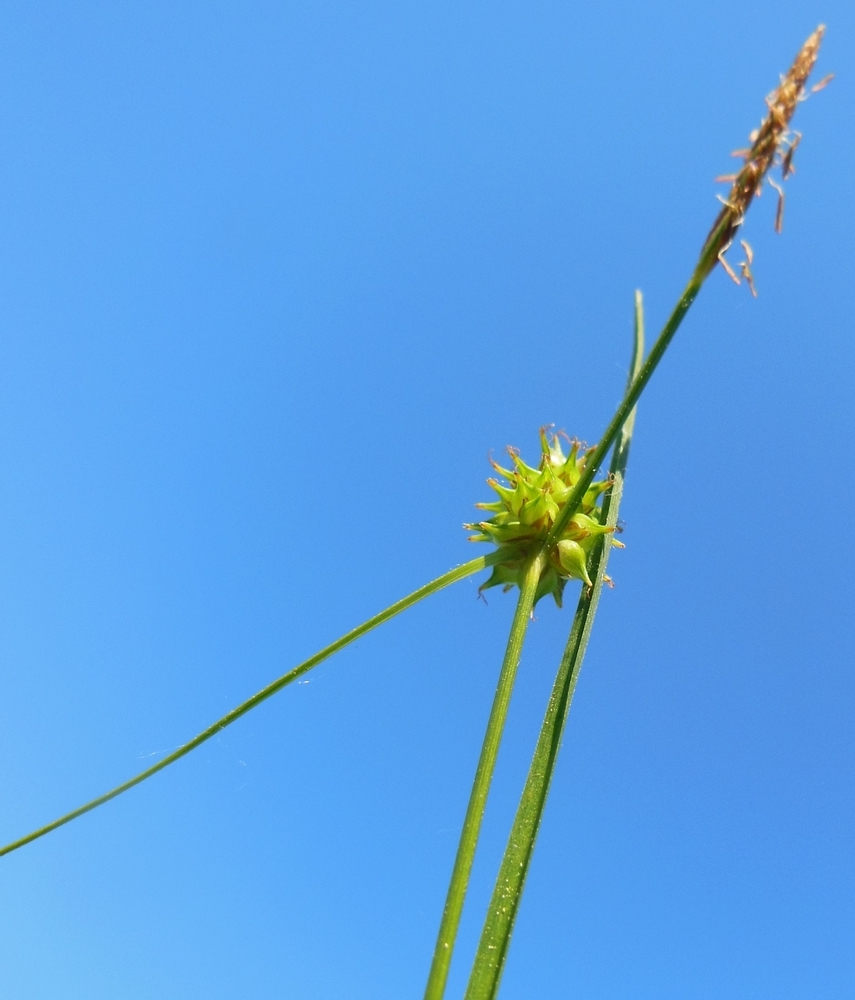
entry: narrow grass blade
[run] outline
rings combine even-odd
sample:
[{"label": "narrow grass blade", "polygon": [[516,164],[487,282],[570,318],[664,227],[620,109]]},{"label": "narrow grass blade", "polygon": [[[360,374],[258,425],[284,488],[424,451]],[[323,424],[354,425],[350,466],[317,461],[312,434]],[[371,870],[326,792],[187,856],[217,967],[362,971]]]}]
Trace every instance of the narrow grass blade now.
[{"label": "narrow grass blade", "polygon": [[105,803],[144,781],[186,755],[317,665],[357,639],[425,598],[450,585],[487,567],[493,562],[495,554],[476,558],[451,570],[380,612],[269,684],[225,715],[191,740],[146,770],[102,795],[23,837],[0,848],[0,856],[7,854],[47,834]]},{"label": "narrow grass blade", "polygon": [[[527,779],[499,872],[464,1000],[492,1000],[496,997],[514,925],[560,747],[566,721],[599,600],[611,544],[610,537],[606,536],[605,542],[594,552],[589,572],[594,585],[589,592],[583,591],[578,604],[568,642],[555,681]],[[617,521],[635,414],[632,408],[620,435],[612,459],[611,470],[613,485],[604,498],[604,513],[607,525],[614,526]],[[635,340],[630,375],[630,385],[637,374],[643,353],[643,319],[641,293],[636,291],[635,310]]]},{"label": "narrow grass blade", "polygon": [[546,559],[545,551],[541,549],[530,556],[520,591],[497,687],[466,812],[424,996],[426,1000],[441,1000],[444,994],[458,929],[487,799],[495,767],[524,640],[533,609],[536,591]]}]

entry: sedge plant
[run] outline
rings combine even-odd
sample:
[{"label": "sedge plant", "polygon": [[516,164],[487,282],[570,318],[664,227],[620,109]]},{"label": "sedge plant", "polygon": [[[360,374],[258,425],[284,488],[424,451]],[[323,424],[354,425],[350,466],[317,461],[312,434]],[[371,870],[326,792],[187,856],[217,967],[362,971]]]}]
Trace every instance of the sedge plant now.
[{"label": "sedge plant", "polygon": [[[424,994],[425,1000],[443,1000],[474,858],[528,625],[538,601],[550,595],[561,608],[568,581],[581,581],[581,591],[481,934],[464,1000],[492,1000],[496,997],[570,707],[603,585],[612,583],[606,572],[610,549],[620,543],[615,538],[637,403],[707,278],[719,264],[738,285],[744,281],[755,296],[752,247],[741,239],[744,257],[734,268],[726,256],[743,224],[748,209],[766,181],[779,193],[775,229],[781,231],[784,199],[782,184],[793,174],[793,157],[802,135],[790,128],[797,105],[832,79],[828,76],[808,91],[807,82],[816,61],[824,31],[822,24],[807,40],[777,88],[766,98],[767,112],[745,148],[734,152],[744,162],[737,173],[717,178],[731,185],[684,290],[645,358],[642,296],[636,292],[633,352],[626,392],[596,446],[589,448],[572,439],[565,453],[562,436],[540,429],[541,455],[537,467],[529,466],[510,448],[510,469],[493,464],[500,478],[487,480],[497,499],[477,506],[493,516],[467,525],[473,541],[496,545],[493,551],[455,567],[377,614],[276,679],[161,760],[107,792],[0,848],[0,855],[9,854],[115,798],[173,764],[347,645],[439,590],[489,568],[492,572],[480,589],[496,586],[518,590],[516,607],[468,803]],[[780,182],[769,176],[773,167],[780,170]]]}]

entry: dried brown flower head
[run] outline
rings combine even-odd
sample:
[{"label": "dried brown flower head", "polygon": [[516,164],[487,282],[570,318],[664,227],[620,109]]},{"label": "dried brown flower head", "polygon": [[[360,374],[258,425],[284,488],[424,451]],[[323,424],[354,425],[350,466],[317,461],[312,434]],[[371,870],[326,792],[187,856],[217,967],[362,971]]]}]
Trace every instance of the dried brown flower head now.
[{"label": "dried brown flower head", "polygon": [[[767,113],[761,124],[749,137],[750,147],[732,153],[744,159],[744,165],[738,173],[721,177],[716,180],[733,182],[727,198],[721,198],[723,206],[702,249],[698,270],[704,278],[719,262],[738,285],[740,279],[724,258],[724,254],[731,245],[754,197],[760,194],[764,180],[774,166],[780,167],[783,182],[794,172],[793,155],[801,137],[800,133],[790,130],[790,124],[798,104],[807,97],[806,84],[817,58],[825,27],[821,24],[804,44],[788,72],[781,79],[781,83],[766,99]],[[777,232],[781,231],[783,212],[783,188],[771,178],[767,178],[770,184],[778,193],[779,198],[775,225]],[[743,242],[747,259],[738,265],[754,294],[753,280],[750,269],[752,254],[749,247]],[[830,75],[812,88],[811,93],[822,89],[831,79]]]}]

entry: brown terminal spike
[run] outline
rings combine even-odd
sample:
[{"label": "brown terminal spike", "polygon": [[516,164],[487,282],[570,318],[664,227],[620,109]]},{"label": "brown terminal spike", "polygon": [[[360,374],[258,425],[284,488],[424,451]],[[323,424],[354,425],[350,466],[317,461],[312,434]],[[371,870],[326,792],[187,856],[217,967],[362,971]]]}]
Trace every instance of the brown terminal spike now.
[{"label": "brown terminal spike", "polygon": [[[733,155],[744,159],[744,165],[734,178],[728,197],[719,199],[723,205],[702,250],[698,273],[704,278],[719,262],[734,280],[740,281],[724,259],[724,254],[731,244],[755,196],[759,195],[764,181],[773,165],[781,166],[784,180],[792,171],[792,156],[801,136],[790,131],[790,124],[798,104],[807,97],[806,84],[817,58],[825,28],[821,24],[804,44],[777,88],[765,98],[767,113],[760,125],[749,136],[749,149],[734,151]],[[775,228],[780,228],[782,218],[782,203],[780,198]],[[825,78],[816,85],[814,91],[824,88],[830,78]],[[747,274],[743,272],[753,289]]]}]

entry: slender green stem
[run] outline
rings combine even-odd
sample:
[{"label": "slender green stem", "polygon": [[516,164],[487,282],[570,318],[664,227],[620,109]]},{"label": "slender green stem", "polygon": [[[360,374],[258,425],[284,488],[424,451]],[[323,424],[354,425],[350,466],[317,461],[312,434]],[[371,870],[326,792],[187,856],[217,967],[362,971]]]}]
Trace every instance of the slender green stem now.
[{"label": "slender green stem", "polygon": [[542,548],[532,552],[526,567],[501,670],[464,821],[424,996],[425,1000],[441,1000],[444,993],[478,839],[527,628],[531,617],[537,587],[546,562],[546,551]]},{"label": "slender green stem", "polygon": [[586,462],[585,471],[555,521],[547,541],[551,547],[559,540],[570,519],[578,510],[584,495],[627,419],[663,356],[686,314],[696,298],[709,271],[707,267],[710,251],[705,248],[698,265],[644,363],[633,380],[595,450]]},{"label": "slender green stem", "polygon": [[352,630],[265,687],[232,710],[188,742],[147,769],[102,795],[23,837],[0,848],[0,856],[7,854],[45,835],[114,798],[172,764],[208,740],[318,664],[365,634],[427,597],[446,587],[491,565],[496,557],[496,553],[474,559],[453,569],[398,601]]},{"label": "slender green stem", "polygon": [[[595,586],[583,591],[578,604],[570,634],[553,688],[530,768],[490,903],[464,1000],[495,1000],[511,937],[560,747],[566,721],[600,596],[611,544],[609,536],[593,554],[589,571]],[[614,452],[611,467],[612,485],[604,500],[604,517],[609,526],[616,526],[635,415],[633,408],[624,426]],[[630,372],[630,385],[638,371],[643,353],[643,320],[641,296],[637,291],[634,352]]]}]

